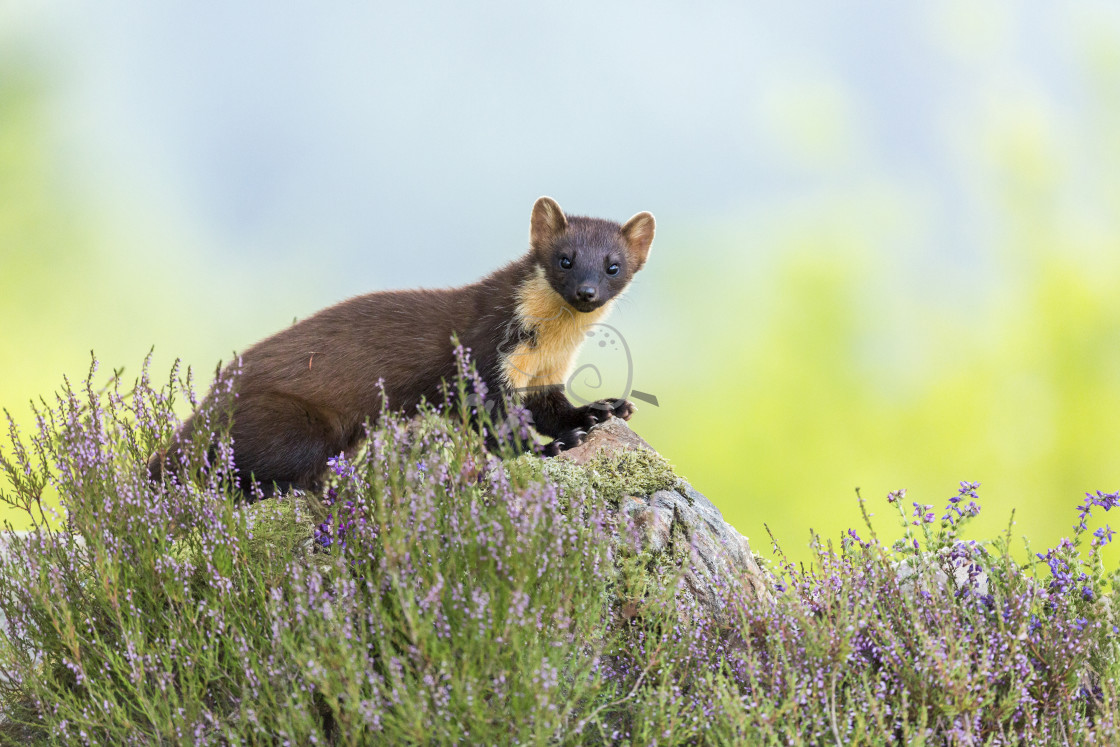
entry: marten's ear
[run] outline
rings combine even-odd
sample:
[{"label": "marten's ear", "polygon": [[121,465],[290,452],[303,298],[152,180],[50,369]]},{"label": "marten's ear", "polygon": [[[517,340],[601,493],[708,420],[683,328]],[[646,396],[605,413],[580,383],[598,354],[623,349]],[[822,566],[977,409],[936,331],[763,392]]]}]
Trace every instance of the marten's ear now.
[{"label": "marten's ear", "polygon": [[648,212],[641,212],[632,217],[622,228],[620,232],[627,246],[631,260],[634,264],[634,272],[640,270],[646,261],[655,232],[655,221],[653,215]]},{"label": "marten's ear", "polygon": [[557,202],[549,197],[545,196],[539,198],[534,204],[531,216],[531,229],[530,242],[534,251],[547,251],[551,246],[553,242],[567,227],[567,220]]}]

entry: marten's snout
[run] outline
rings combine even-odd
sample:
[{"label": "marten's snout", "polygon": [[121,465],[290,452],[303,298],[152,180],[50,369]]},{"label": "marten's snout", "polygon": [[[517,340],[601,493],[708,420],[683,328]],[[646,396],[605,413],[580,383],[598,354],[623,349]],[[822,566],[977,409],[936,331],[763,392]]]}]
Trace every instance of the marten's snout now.
[{"label": "marten's snout", "polygon": [[597,300],[598,294],[597,288],[591,285],[584,284],[578,287],[576,293],[577,300],[586,303]]}]

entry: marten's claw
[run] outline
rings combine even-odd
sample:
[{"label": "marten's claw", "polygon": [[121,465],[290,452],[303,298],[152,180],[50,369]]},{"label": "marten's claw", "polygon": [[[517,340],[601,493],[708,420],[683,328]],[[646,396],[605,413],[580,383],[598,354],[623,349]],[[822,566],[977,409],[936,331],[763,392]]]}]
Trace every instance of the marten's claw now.
[{"label": "marten's claw", "polygon": [[562,432],[550,443],[543,448],[543,453],[547,456],[555,456],[562,452],[580,445],[586,439],[587,431],[577,428]]},{"label": "marten's claw", "polygon": [[631,402],[624,399],[602,399],[583,408],[585,412],[585,426],[589,428],[599,423],[607,420],[613,415],[627,421],[637,409]]},{"label": "marten's claw", "polygon": [[629,420],[637,408],[633,403],[627,400],[621,400],[612,410],[613,415],[624,420]]}]

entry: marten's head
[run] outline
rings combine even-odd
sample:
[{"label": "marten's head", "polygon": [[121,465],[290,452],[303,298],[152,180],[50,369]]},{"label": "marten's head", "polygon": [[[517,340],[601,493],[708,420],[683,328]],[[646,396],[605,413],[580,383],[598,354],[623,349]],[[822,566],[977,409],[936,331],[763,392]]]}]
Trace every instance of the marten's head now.
[{"label": "marten's head", "polygon": [[559,205],[550,197],[541,197],[534,205],[531,217],[531,252],[553,290],[578,312],[590,312],[602,306],[622,292],[647,259],[655,230],[654,216],[647,212],[638,213],[623,225],[607,220],[564,215]]}]

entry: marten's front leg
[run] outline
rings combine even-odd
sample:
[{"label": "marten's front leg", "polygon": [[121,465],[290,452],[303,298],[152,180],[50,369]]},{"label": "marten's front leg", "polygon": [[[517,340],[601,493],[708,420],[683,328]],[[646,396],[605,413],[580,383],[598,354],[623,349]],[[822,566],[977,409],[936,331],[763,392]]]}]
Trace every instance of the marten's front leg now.
[{"label": "marten's front leg", "polygon": [[589,429],[612,416],[629,419],[635,410],[634,405],[625,399],[604,399],[582,407],[574,407],[565,396],[563,387],[559,385],[534,392],[525,398],[525,404],[532,414],[536,430],[543,435],[550,436],[555,440],[544,448],[545,455],[552,456],[582,443]]}]

